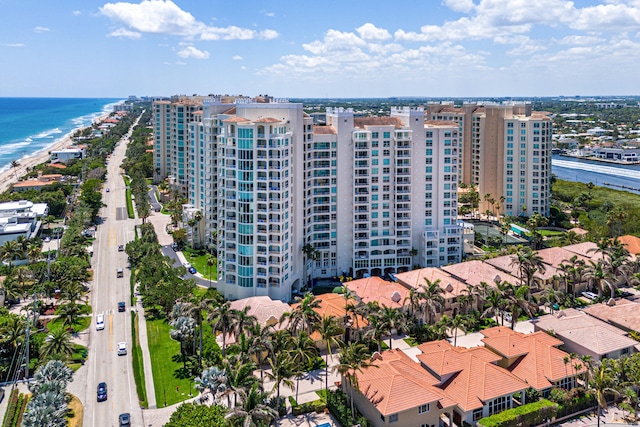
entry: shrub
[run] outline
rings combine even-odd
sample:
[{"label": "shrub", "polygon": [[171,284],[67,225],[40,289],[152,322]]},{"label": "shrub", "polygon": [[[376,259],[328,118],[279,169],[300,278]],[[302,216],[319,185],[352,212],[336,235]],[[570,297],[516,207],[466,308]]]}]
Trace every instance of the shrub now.
[{"label": "shrub", "polygon": [[528,404],[519,407],[506,410],[482,419],[478,423],[479,426],[488,427],[509,427],[535,425],[543,423],[544,421],[555,417],[559,405],[543,398],[542,400]]},{"label": "shrub", "polygon": [[291,396],[288,398],[292,408],[292,414],[295,416],[312,412],[321,412],[327,407],[325,399],[317,399],[317,400],[301,404],[297,404],[296,400]]},{"label": "shrub", "polygon": [[350,405],[348,402],[346,394],[340,390],[334,390],[336,391],[329,390],[327,394],[327,407],[337,419],[340,425],[349,426],[359,424],[363,427],[369,427],[369,421],[355,409],[355,419],[351,415],[351,410]]},{"label": "shrub", "polygon": [[14,388],[11,392],[9,397],[7,409],[4,417],[2,427],[9,427],[12,425],[19,397],[19,393],[17,388]]}]

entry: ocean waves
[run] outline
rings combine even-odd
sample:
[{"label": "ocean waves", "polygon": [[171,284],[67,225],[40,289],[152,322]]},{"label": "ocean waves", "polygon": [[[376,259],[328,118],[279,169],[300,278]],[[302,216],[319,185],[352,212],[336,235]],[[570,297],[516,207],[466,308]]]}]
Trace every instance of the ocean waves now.
[{"label": "ocean waves", "polygon": [[110,99],[28,98],[0,98],[0,172],[7,170],[12,161],[19,161],[51,147],[64,138],[69,136],[79,128],[90,126],[96,119],[112,111],[114,106],[121,101]]}]

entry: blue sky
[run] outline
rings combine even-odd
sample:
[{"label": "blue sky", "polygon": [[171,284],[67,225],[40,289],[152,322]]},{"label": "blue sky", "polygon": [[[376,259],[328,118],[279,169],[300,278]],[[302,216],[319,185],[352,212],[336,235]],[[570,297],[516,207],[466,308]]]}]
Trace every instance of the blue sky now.
[{"label": "blue sky", "polygon": [[640,0],[401,0],[387,1],[326,0],[318,2],[279,0],[266,1],[170,0],[119,1],[71,0],[0,0],[0,96],[119,97],[130,95],[213,94],[272,95],[278,97],[378,97],[401,96],[456,97],[591,95],[640,95]]}]

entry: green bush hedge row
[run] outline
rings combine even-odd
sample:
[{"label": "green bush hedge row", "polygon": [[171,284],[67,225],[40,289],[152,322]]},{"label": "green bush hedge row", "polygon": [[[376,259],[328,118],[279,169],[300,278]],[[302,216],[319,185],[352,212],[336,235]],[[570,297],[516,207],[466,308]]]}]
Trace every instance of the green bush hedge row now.
[{"label": "green bush hedge row", "polygon": [[506,410],[482,419],[478,423],[479,426],[486,427],[510,427],[535,425],[543,423],[545,420],[554,418],[558,408],[557,404],[543,398],[542,400],[528,404],[523,405],[519,407]]},{"label": "green bush hedge row", "polygon": [[301,404],[297,404],[296,400],[291,396],[288,398],[292,408],[292,414],[295,416],[312,412],[316,412],[320,413],[327,407],[325,399],[319,399],[309,402]]},{"label": "green bush hedge row", "polygon": [[351,415],[351,411],[350,404],[348,403],[346,394],[340,390],[336,390],[334,391],[330,390],[327,394],[327,406],[331,412],[337,419],[340,425],[349,426],[359,424],[363,427],[369,427],[370,425],[367,419],[356,410],[355,411],[355,419]]},{"label": "green bush hedge row", "polygon": [[2,427],[11,427],[13,422],[15,411],[16,413],[17,402],[18,404],[19,393],[17,388],[14,388],[11,392],[9,398],[8,404],[3,421]]}]

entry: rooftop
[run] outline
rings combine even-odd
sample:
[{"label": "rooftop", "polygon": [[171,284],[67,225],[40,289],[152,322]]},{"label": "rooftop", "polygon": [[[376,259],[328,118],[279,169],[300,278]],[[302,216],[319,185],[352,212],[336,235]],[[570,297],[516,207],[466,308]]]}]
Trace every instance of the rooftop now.
[{"label": "rooftop", "polygon": [[372,277],[354,280],[346,283],[347,288],[355,293],[362,302],[367,303],[376,301],[382,306],[397,308],[403,307],[405,299],[409,294],[409,290],[405,287],[397,283],[386,281],[379,277]]}]

